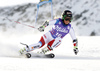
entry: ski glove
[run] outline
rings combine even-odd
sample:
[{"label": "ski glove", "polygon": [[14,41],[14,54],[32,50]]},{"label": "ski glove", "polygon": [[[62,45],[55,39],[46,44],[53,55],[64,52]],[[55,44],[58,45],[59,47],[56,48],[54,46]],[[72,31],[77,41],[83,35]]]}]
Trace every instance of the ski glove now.
[{"label": "ski glove", "polygon": [[75,40],[73,40],[74,49],[73,50],[75,54],[76,56],[79,51],[77,45],[78,47],[78,42],[76,38]]},{"label": "ski glove", "polygon": [[73,50],[75,54],[76,56],[79,51],[78,48],[74,48]]},{"label": "ski glove", "polygon": [[44,26],[41,26],[37,29],[41,32],[43,32],[45,28]]},{"label": "ski glove", "polygon": [[50,24],[49,23],[48,21],[45,21],[42,27],[41,25],[38,29],[40,32],[43,32],[45,28],[46,27]]}]

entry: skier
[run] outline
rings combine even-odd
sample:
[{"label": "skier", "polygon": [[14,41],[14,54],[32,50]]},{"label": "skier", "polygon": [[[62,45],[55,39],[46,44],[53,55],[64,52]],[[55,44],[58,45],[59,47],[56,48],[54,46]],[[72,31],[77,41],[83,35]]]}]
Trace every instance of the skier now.
[{"label": "skier", "polygon": [[25,52],[29,52],[38,48],[40,48],[44,46],[46,43],[47,45],[48,46],[44,48],[39,52],[45,54],[47,52],[52,50],[57,47],[61,44],[61,40],[64,39],[62,38],[66,36],[64,35],[67,35],[69,33],[73,41],[74,49],[73,50],[76,55],[77,55],[78,51],[79,51],[77,45],[78,47],[78,42],[74,32],[73,28],[70,23],[72,19],[72,12],[68,10],[65,10],[62,15],[62,18],[59,18],[48,22],[47,20],[43,25],[38,28],[39,31],[42,32],[44,31],[45,27],[47,27],[49,25],[53,25],[52,30],[49,31],[43,35],[38,43],[30,45],[20,50],[20,53],[24,54],[22,53]]}]

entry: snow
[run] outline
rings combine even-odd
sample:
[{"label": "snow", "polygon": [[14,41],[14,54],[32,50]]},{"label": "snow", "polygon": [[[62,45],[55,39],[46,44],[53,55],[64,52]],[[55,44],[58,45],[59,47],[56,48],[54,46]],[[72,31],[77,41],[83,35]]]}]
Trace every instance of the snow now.
[{"label": "snow", "polygon": [[34,3],[38,3],[40,1],[38,0],[16,0],[18,1],[11,0],[7,1],[9,0],[4,0],[0,2],[0,7],[4,7],[8,6],[17,5],[25,3],[31,3],[29,2]]},{"label": "snow", "polygon": [[20,35],[16,35],[15,33],[10,36],[6,33],[8,35],[4,35],[4,33],[0,34],[1,38],[0,36],[1,41],[0,39],[0,45],[2,46],[0,50],[0,71],[34,71],[32,70],[37,71],[56,71],[54,70],[61,71],[99,71],[100,69],[100,46],[99,41],[100,43],[100,37],[98,36],[92,36],[94,37],[86,36],[77,36],[79,45],[78,44],[79,51],[78,55],[75,55],[73,51],[73,46],[72,41],[70,35],[68,35],[62,40],[62,44],[57,48],[53,49],[55,50],[50,52],[53,52],[56,56],[56,57],[52,59],[53,58],[39,58],[33,57],[29,59],[27,58],[17,58],[19,54],[18,55],[18,50],[21,48],[23,48],[21,44],[20,46],[20,42],[26,43],[28,44],[32,44],[38,42],[38,41],[43,34],[44,33],[31,33],[33,32],[32,30],[30,34],[25,34],[25,36],[22,32]]},{"label": "snow", "polygon": [[68,58],[64,59],[63,58],[61,59],[55,59],[57,58],[53,59],[41,59],[37,58],[29,59],[25,59],[21,58],[23,59],[15,58],[0,58],[0,71],[53,71],[57,70],[58,71],[99,71],[100,69],[100,62],[99,60],[95,60],[81,59],[80,60],[76,59],[71,59],[73,58],[67,59]]}]

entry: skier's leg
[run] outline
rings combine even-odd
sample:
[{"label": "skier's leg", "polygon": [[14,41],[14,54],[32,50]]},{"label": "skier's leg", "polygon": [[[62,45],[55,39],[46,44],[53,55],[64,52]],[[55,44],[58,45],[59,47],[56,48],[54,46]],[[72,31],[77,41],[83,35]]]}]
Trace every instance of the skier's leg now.
[{"label": "skier's leg", "polygon": [[50,51],[57,47],[61,44],[62,39],[59,37],[57,37],[57,38],[49,42],[47,46]]},{"label": "skier's leg", "polygon": [[48,46],[44,48],[38,53],[43,53],[44,54],[49,51],[53,50],[53,48],[58,47],[61,43],[61,39],[62,38],[58,37],[57,38],[50,41],[47,45]]},{"label": "skier's leg", "polygon": [[35,44],[28,45],[27,44],[25,48],[24,46],[24,48],[19,50],[19,51],[22,55],[24,52],[29,52],[36,49],[44,46],[45,44],[45,42],[43,36],[42,36],[39,42]]},{"label": "skier's leg", "polygon": [[[30,45],[29,46],[24,48],[24,50],[22,50],[22,52],[24,51],[28,52],[42,47],[50,41],[54,39],[53,38],[50,33],[51,32],[47,32],[47,33],[43,35],[38,43]],[[20,52],[21,52],[21,51],[20,51]]]},{"label": "skier's leg", "polygon": [[39,42],[28,46],[28,49],[26,46],[25,48],[27,52],[37,49],[41,47],[41,43]]},{"label": "skier's leg", "polygon": [[19,51],[22,55],[24,52],[28,52],[36,49],[41,47],[41,43],[39,42],[35,44],[33,44],[28,46],[27,44],[25,48],[24,46],[24,48],[19,50]]},{"label": "skier's leg", "polygon": [[44,46],[44,45],[49,43],[50,41],[54,39],[51,35],[50,32],[48,32],[42,36],[39,42],[41,43],[41,47],[40,48]]}]

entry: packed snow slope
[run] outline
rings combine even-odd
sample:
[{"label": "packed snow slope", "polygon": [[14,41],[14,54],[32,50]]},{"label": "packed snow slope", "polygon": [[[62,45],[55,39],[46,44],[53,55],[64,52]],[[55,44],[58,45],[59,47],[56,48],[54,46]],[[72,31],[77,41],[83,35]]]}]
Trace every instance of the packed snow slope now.
[{"label": "packed snow slope", "polygon": [[[75,30],[80,37],[80,35],[83,36],[89,36],[100,35],[100,0],[53,0],[53,9],[54,17],[61,17],[62,12],[65,10],[71,10],[73,13],[73,18],[72,25],[73,25]],[[18,6],[2,7],[0,9],[0,31],[6,32],[10,29],[17,29],[15,30],[22,28],[21,26],[19,27],[17,26],[19,25],[13,22],[11,22],[4,18],[6,18],[7,17],[12,20],[15,21],[20,21],[20,22],[32,25],[34,25],[35,20],[36,16],[37,9],[36,5],[38,4],[32,3],[27,3],[29,4],[17,5]],[[50,20],[51,16],[51,6],[48,4],[44,4],[46,5],[41,6],[39,10],[39,14],[37,24],[43,25],[41,24],[46,20]],[[34,26],[37,27],[39,26]]]},{"label": "packed snow slope", "polygon": [[61,71],[99,71],[100,69],[100,46],[99,41],[100,43],[100,37],[94,37],[96,36],[92,37],[93,36],[89,37],[85,36],[83,38],[83,36],[81,37],[77,36],[79,45],[78,44],[79,51],[78,55],[75,55],[73,51],[73,46],[72,41],[69,35],[68,35],[63,39],[62,43],[59,47],[54,49],[55,50],[51,52],[56,55],[56,57],[52,59],[50,58],[39,58],[33,57],[29,59],[25,58],[19,58],[19,54],[18,52],[20,48],[24,48],[23,47],[20,43],[20,42],[27,43],[28,45],[38,42],[38,41],[40,38],[40,37],[43,33],[39,34],[35,34],[29,35],[29,34],[21,36],[11,35],[13,36],[5,36],[7,35],[2,36],[2,39],[0,36],[1,41],[0,42],[0,71],[34,71],[32,70],[37,71],[52,71],[50,70],[56,71],[54,70]]}]

